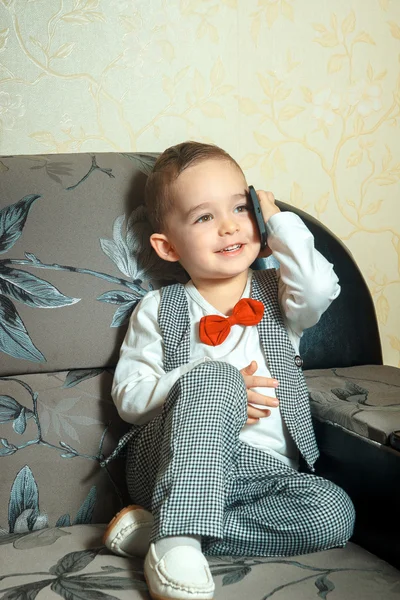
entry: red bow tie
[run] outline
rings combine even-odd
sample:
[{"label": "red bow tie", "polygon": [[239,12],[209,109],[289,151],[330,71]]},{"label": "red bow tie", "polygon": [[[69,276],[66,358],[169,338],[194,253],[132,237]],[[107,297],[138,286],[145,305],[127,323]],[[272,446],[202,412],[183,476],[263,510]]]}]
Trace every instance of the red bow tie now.
[{"label": "red bow tie", "polygon": [[215,346],[222,344],[230,332],[232,325],[238,324],[248,326],[258,324],[262,319],[264,311],[264,307],[263,303],[257,300],[247,298],[243,298],[234,306],[233,313],[230,317],[225,317],[217,315],[210,315],[201,318],[199,326],[199,334],[201,342],[208,345]]}]

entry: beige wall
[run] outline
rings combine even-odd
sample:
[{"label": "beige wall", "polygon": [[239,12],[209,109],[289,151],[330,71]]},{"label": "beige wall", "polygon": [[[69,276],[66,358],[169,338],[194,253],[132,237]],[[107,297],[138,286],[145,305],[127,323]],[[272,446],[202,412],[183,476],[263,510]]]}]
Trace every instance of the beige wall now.
[{"label": "beige wall", "polygon": [[400,0],[0,0],[0,154],[105,151],[159,151],[171,144],[189,138],[215,142],[229,151],[241,164],[253,185],[273,190],[276,196],[308,211],[329,226],[349,247],[369,284],[377,308],[386,364],[400,365],[400,161],[399,112]]}]

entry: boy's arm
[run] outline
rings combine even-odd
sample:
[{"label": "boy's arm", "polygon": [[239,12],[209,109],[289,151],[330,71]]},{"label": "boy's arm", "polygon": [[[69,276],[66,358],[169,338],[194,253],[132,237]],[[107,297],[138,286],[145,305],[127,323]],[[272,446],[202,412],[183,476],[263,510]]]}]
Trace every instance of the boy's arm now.
[{"label": "boy's arm", "polygon": [[131,315],[127,332],[120,351],[120,357],[116,367],[111,393],[115,404],[122,419],[130,423],[145,424],[161,412],[162,406],[170,390],[179,377],[201,363],[204,359],[194,361],[166,373],[163,367],[163,342],[157,319],[160,297],[158,292],[150,292],[142,300]]},{"label": "boy's arm", "polygon": [[267,222],[268,244],[280,265],[278,272],[279,278],[279,302],[287,325],[299,339],[304,330],[316,324],[321,316],[340,292],[340,287],[332,264],[328,262],[314,246],[314,239],[311,233],[298,216],[290,212],[279,212],[271,216]]}]

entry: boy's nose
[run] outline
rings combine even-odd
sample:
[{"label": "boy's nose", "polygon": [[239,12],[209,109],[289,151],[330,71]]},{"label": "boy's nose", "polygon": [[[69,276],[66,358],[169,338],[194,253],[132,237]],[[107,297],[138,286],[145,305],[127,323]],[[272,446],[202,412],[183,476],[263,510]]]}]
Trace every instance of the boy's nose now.
[{"label": "boy's nose", "polygon": [[219,232],[220,235],[232,234],[236,233],[239,229],[239,224],[232,218],[226,218],[220,223]]}]

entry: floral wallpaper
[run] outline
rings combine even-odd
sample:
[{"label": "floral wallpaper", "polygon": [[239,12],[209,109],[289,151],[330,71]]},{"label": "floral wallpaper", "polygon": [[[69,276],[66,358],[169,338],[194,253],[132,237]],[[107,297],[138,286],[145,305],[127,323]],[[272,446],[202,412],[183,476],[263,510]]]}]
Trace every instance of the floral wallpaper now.
[{"label": "floral wallpaper", "polygon": [[157,152],[174,143],[190,138],[218,143],[241,163],[248,179],[254,186],[273,190],[276,196],[316,216],[340,237],[353,254],[371,289],[379,320],[385,363],[400,366],[400,212],[398,205],[400,170],[400,107],[400,3],[396,0],[220,0],[56,0],[0,0],[0,154],[81,152]]}]

